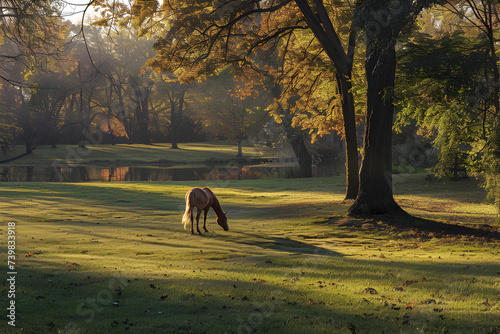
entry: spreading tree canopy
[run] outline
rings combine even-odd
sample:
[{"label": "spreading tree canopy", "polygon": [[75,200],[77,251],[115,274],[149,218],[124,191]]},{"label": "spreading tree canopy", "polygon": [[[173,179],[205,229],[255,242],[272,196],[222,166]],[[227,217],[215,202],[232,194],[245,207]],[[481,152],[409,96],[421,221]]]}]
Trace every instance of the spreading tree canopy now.
[{"label": "spreading tree canopy", "polygon": [[412,23],[424,7],[433,1],[363,1],[355,4],[348,38],[342,41],[335,27],[334,7],[339,3],[325,1],[287,0],[265,2],[250,0],[229,2],[195,1],[166,1],[161,9],[165,15],[166,31],[159,38],[156,46],[159,51],[158,56],[151,64],[161,69],[170,71],[182,68],[187,79],[215,70],[226,63],[247,63],[260,49],[286,48],[289,37],[297,31],[310,29],[330,60],[337,76],[338,86],[343,98],[345,131],[347,142],[355,124],[350,83],[353,55],[357,37],[364,31],[366,35],[366,56],[365,65],[367,80],[367,101],[362,165],[359,175],[359,186],[355,203],[350,210],[351,214],[374,213],[398,213],[402,212],[392,197],[392,148],[393,96],[396,62],[395,44],[401,32]]},{"label": "spreading tree canopy", "polygon": [[[358,190],[358,156],[356,138],[356,127],[350,81],[354,44],[348,42],[349,31],[343,36],[338,34],[328,14],[335,6],[342,7],[344,11],[337,10],[339,20],[337,26],[349,20],[350,14],[350,5],[341,2],[318,6],[302,1],[283,0],[266,2],[253,0],[241,1],[174,1],[164,2],[157,13],[152,9],[157,1],[135,1],[135,12],[138,17],[135,22],[143,22],[145,26],[151,26],[151,18],[157,14],[159,23],[164,25],[164,30],[158,33],[156,48],[159,54],[148,64],[162,71],[179,73],[180,80],[189,81],[201,78],[229,65],[239,68],[250,66],[256,71],[266,76],[272,76],[276,83],[273,93],[287,93],[292,96],[287,100],[299,104],[299,100],[307,100],[310,95],[294,90],[297,86],[289,85],[292,81],[284,80],[284,76],[301,77],[308,74],[307,70],[312,67],[302,67],[300,73],[296,63],[294,70],[290,71],[291,66],[287,63],[291,60],[287,52],[293,43],[299,43],[307,39],[302,33],[306,31],[312,36],[316,36],[310,48],[305,46],[306,53],[315,52],[315,57],[329,58],[329,63],[338,69],[319,74],[317,80],[311,80],[311,86],[323,81],[326,75],[330,75],[329,80],[337,84],[342,97],[340,105],[344,126],[342,131],[346,139],[347,181],[347,191],[346,198],[355,198]],[[290,112],[295,111],[288,105],[282,105],[277,108],[283,111],[275,114],[286,122]],[[314,126],[321,127],[320,117]],[[312,35],[310,26],[314,26]],[[330,95],[336,95],[333,89]]]}]

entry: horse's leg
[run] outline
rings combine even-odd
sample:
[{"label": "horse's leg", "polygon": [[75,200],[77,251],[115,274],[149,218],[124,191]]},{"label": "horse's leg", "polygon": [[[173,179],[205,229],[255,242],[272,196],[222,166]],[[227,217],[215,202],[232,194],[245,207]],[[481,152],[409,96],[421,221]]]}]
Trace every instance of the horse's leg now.
[{"label": "horse's leg", "polygon": [[199,228],[199,218],[201,214],[201,210],[199,208],[197,211],[196,222],[197,220],[197,231],[200,235],[201,233],[201,232]]},{"label": "horse's leg", "polygon": [[209,232],[206,228],[206,220],[207,218],[208,210],[204,210],[204,221],[203,228],[205,232]]},{"label": "horse's leg", "polygon": [[191,212],[191,233],[194,234],[194,218],[193,214],[194,208]]}]

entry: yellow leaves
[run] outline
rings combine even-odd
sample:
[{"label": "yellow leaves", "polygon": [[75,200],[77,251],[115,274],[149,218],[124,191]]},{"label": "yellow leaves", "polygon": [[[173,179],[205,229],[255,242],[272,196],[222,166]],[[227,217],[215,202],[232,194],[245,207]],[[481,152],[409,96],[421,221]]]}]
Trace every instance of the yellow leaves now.
[{"label": "yellow leaves", "polygon": [[114,136],[121,137],[127,137],[128,139],[128,135],[125,129],[125,127],[123,123],[115,117],[110,118],[112,119],[104,119],[99,121],[103,123],[100,126],[100,130],[105,133],[110,133],[108,132],[112,131]]},{"label": "yellow leaves", "polygon": [[259,84],[252,81],[246,81],[243,86],[239,85],[237,85],[232,89],[229,92],[231,96],[239,99],[243,101],[244,100],[250,97],[256,97],[260,94],[259,93],[258,89],[261,88],[260,86],[256,88],[256,84]]},{"label": "yellow leaves", "polygon": [[136,0],[132,6],[132,15],[137,17],[141,20],[143,20],[147,17],[152,15],[155,13],[159,6],[159,4],[157,0]]},{"label": "yellow leaves", "polygon": [[108,26],[108,22],[110,21],[110,18],[106,17],[101,19],[93,21],[92,24],[93,25],[95,26],[106,27]]},{"label": "yellow leaves", "polygon": [[331,133],[334,131],[340,134],[343,134],[343,122],[341,118],[335,116],[334,113],[326,114],[315,114],[300,112],[301,113],[296,113],[292,120],[292,126],[300,128],[303,130],[309,130],[309,134],[311,135],[311,142],[313,143],[318,140],[318,138]]}]

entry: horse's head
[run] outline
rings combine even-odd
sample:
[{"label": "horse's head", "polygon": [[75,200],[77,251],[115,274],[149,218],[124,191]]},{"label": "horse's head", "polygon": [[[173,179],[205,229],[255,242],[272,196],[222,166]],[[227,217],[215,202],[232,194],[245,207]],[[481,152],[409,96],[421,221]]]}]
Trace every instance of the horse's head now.
[{"label": "horse's head", "polygon": [[224,213],[217,217],[216,221],[218,225],[222,227],[225,231],[228,231],[228,227],[226,214],[224,211]]}]

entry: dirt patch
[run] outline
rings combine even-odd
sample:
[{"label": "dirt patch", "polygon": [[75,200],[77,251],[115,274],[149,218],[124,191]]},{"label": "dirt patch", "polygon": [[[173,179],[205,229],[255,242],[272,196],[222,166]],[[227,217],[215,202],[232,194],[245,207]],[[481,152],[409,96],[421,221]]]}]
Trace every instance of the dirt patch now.
[{"label": "dirt patch", "polygon": [[363,224],[365,220],[366,219],[361,219],[350,217],[346,217],[336,221],[335,224],[341,227],[361,227]]}]

